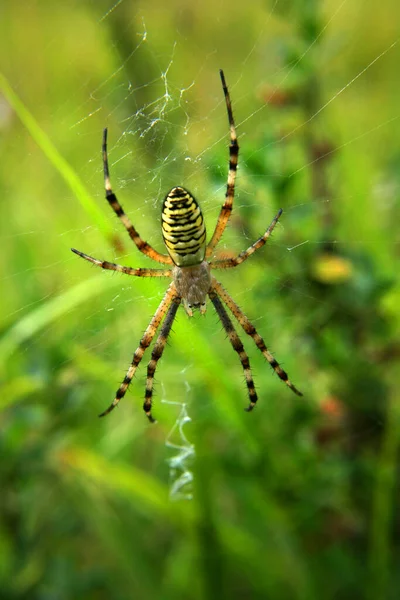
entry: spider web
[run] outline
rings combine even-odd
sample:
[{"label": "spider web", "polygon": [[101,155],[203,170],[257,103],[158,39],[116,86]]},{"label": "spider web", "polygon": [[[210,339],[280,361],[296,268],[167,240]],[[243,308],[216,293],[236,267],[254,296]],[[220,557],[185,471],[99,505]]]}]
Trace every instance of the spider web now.
[{"label": "spider web", "polygon": [[177,406],[179,410],[177,419],[166,439],[166,446],[174,452],[173,456],[167,460],[170,468],[170,499],[175,501],[178,500],[191,500],[193,497],[192,485],[193,481],[193,473],[190,468],[195,456],[195,446],[190,442],[185,433],[186,425],[192,421],[188,412],[188,406],[191,389],[189,383],[185,381],[188,398],[186,402],[180,402],[167,400],[163,385],[163,396],[161,402],[172,407]]},{"label": "spider web", "polygon": [[[325,2],[321,11],[322,27],[298,48],[298,39],[290,45],[290,3],[275,0],[266,11],[264,2],[254,3],[252,19],[243,6],[224,3],[211,7],[217,24],[214,29],[199,9],[174,9],[160,17],[158,4],[132,6],[125,0],[101,6],[86,5],[85,15],[72,15],[79,25],[89,18],[88,35],[94,36],[96,74],[80,68],[73,90],[50,116],[58,125],[51,130],[61,149],[83,144],[82,161],[73,165],[100,207],[104,204],[99,149],[102,125],[109,126],[109,155],[112,185],[125,209],[143,237],[158,249],[162,247],[158,221],[160,202],[167,190],[178,183],[186,186],[199,199],[208,224],[214,224],[225,192],[227,166],[228,127],[222,92],[218,78],[218,67],[224,67],[230,91],[241,149],[235,208],[239,215],[255,215],[261,200],[270,210],[265,225],[269,223],[276,208],[271,186],[254,193],[264,178],[251,165],[272,159],[277,177],[285,170],[290,180],[329,158],[339,158],[345,149],[356,156],[365,146],[374,150],[399,128],[399,110],[387,100],[387,111],[373,112],[379,100],[370,90],[376,81],[387,82],[399,56],[399,38],[391,22],[392,4],[389,0],[381,4],[381,29],[374,32],[368,52],[358,52],[370,35],[371,21],[360,22],[358,14],[371,12],[373,3],[359,0],[344,0],[340,4]],[[66,253],[72,245],[94,256],[133,266],[150,265],[144,257],[132,253],[120,224],[114,221],[115,245],[108,255],[98,225],[79,206],[79,216],[63,216],[62,232],[41,207],[37,223],[29,209],[1,234],[7,248],[21,244],[26,248],[44,236],[51,237],[51,246],[63,248],[54,261],[40,249],[34,259],[34,267],[14,266],[3,278],[3,283],[50,276],[57,280],[61,268],[64,273],[56,289],[46,295],[38,291],[29,302],[16,301],[12,293],[5,303],[5,324],[60,295],[79,282],[85,269]],[[109,286],[89,307],[83,308],[79,329],[67,336],[71,347],[84,347],[92,355],[100,352],[102,377],[119,385],[127,362],[164,288],[149,281],[132,282],[106,275]],[[169,459],[171,499],[191,498],[192,471],[195,448],[185,434],[190,419],[192,391],[190,368],[198,359],[196,331],[198,320],[188,323],[181,310],[175,328],[175,340],[186,340],[178,360],[187,362],[176,369],[164,354],[169,370],[162,369],[160,420],[169,414],[172,423],[164,444],[176,454]],[[305,245],[338,246],[344,249],[356,246],[374,247],[374,226],[366,225],[357,238],[339,238],[319,239],[313,230],[301,229],[306,216],[337,200],[352,219],[358,218],[347,195],[334,199],[331,181],[328,193],[316,200],[301,199],[286,206],[281,228],[300,228],[291,246],[273,242],[270,253],[278,263],[286,255],[293,255],[292,269],[299,269],[294,257]],[[330,88],[325,80],[315,102],[308,100],[309,115],[299,118],[289,110],[298,81],[312,66],[313,52],[319,43],[331,74]],[[326,139],[338,137],[339,144],[322,144],[318,156],[299,156],[298,148],[290,142],[326,117]],[[240,250],[256,239],[239,218],[223,237],[222,250]],[[392,194],[398,191],[398,182],[392,176],[367,182],[390,206]],[[132,422],[119,425],[116,434],[106,439],[114,453],[129,446]],[[268,137],[260,134],[260,122],[270,122],[273,109],[281,104],[285,108],[275,118],[284,120],[284,130]],[[278,338],[275,325],[264,314],[253,320],[265,337]],[[254,284],[247,279],[234,298],[243,306]],[[346,103],[351,103],[353,128],[337,117]],[[35,333],[34,344],[43,344],[51,324]],[[24,91],[24,75],[14,76],[12,83],[16,91]],[[48,34],[45,53],[53,51],[59,40]],[[206,335],[214,335],[215,320],[202,323]],[[8,106],[3,104],[0,116],[6,125],[11,118]],[[276,274],[272,285],[280,291],[288,284]],[[358,103],[362,92],[371,97],[365,111]],[[23,352],[28,352],[33,343],[28,335],[22,339]],[[143,384],[142,374],[133,383],[136,397]],[[190,34],[191,28],[207,31],[207,39]],[[29,193],[23,184],[19,193],[22,206]],[[134,328],[127,328],[128,313],[134,314]],[[81,65],[82,56],[71,57],[71,66]],[[301,303],[305,291],[291,286]],[[284,351],[276,355],[290,353],[290,339],[286,339]],[[232,30],[237,42],[231,59]],[[22,164],[28,173],[32,171],[26,158]],[[65,193],[65,204],[71,203],[71,194]],[[397,90],[391,82],[384,91]],[[287,166],[284,152],[292,153]],[[209,370],[216,368],[208,356]],[[113,428],[121,417],[119,412],[114,419]],[[104,314],[111,319],[105,327]],[[128,406],[132,391],[123,404]],[[120,374],[111,366],[120,365]],[[212,406],[201,409],[211,413]],[[162,26],[163,17],[170,26]],[[247,398],[242,388],[243,404]]]}]

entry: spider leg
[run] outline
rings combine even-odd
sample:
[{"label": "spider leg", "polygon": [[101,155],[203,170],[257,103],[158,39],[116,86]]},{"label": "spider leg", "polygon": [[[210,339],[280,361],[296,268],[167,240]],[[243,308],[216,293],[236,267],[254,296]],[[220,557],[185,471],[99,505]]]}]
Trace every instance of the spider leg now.
[{"label": "spider leg", "polygon": [[264,341],[258,333],[253,325],[221,284],[213,277],[212,280],[212,289],[219,294],[239,323],[243,329],[254,341],[259,350],[260,350],[275,372],[286,384],[293,392],[299,396],[304,396],[290,381],[286,372],[282,368],[267,348]]},{"label": "spider leg", "polygon": [[230,130],[229,161],[229,168],[225,200],[220,212],[216,226],[212,237],[207,246],[206,257],[208,257],[212,254],[224,231],[230,217],[232,209],[234,197],[237,166],[238,165],[239,147],[229,92],[226,83],[223,71],[220,69],[220,75],[225,98]]},{"label": "spider leg", "polygon": [[153,349],[150,361],[147,368],[147,375],[145,397],[143,408],[147,417],[151,423],[156,422],[151,413],[152,405],[153,386],[154,380],[154,374],[157,367],[157,364],[162,355],[174,320],[181,301],[180,297],[176,296],[172,301],[162,325],[161,329]]},{"label": "spider leg", "polygon": [[124,379],[116,393],[116,397],[108,408],[98,416],[102,417],[110,413],[124,396],[140,362],[141,362],[145,351],[151,343],[162,320],[169,307],[171,302],[176,295],[177,294],[175,284],[172,282],[168,288],[162,300],[141,339],[138,347],[134,352],[132,361]]},{"label": "spider leg", "polygon": [[268,240],[280,217],[283,211],[280,209],[263,235],[255,242],[248,248],[237,256],[232,258],[211,261],[210,266],[217,269],[223,269],[235,267],[243,262],[257,250],[263,246]]},{"label": "spider leg", "polygon": [[257,401],[257,395],[254,384],[248,356],[230,318],[227,313],[217,293],[216,287],[209,291],[209,296],[213,304],[232,345],[233,349],[238,353],[244,372],[250,402],[247,411],[251,411],[254,407]]},{"label": "spider leg", "polygon": [[112,191],[109,172],[107,149],[107,127],[103,131],[103,141],[102,145],[103,163],[106,198],[112,208],[123,224],[133,242],[141,252],[157,262],[165,264],[172,264],[172,259],[168,256],[160,253],[153,249],[152,246],[142,239],[129,218],[125,213],[116,196]]},{"label": "spider leg", "polygon": [[73,252],[82,258],[103,269],[115,271],[123,273],[134,276],[145,277],[172,277],[172,270],[164,269],[140,268],[133,268],[124,266],[106,261],[102,261],[94,258],[78,250],[71,248],[72,252]]}]

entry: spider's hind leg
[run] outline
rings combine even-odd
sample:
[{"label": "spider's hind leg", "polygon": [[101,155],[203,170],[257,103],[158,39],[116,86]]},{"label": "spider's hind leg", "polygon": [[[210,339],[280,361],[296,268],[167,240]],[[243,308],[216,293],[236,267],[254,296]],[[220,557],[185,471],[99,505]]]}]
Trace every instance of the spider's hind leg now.
[{"label": "spider's hind leg", "polygon": [[213,253],[215,248],[219,242],[229,220],[232,211],[235,191],[235,184],[239,153],[239,147],[235,123],[233,115],[232,106],[229,91],[225,79],[223,71],[220,69],[220,74],[225,100],[229,124],[230,134],[229,157],[229,166],[225,200],[220,212],[216,226],[212,237],[207,246],[206,257],[210,257]]},{"label": "spider's hind leg", "polygon": [[135,244],[139,251],[146,255],[157,262],[171,265],[172,261],[169,256],[162,254],[155,250],[152,246],[142,239],[138,232],[133,225],[131,221],[124,211],[115,194],[112,189],[111,185],[108,160],[107,141],[107,135],[108,131],[106,127],[103,131],[102,151],[103,159],[104,182],[105,186],[106,198],[111,207],[127,231],[131,239]]}]

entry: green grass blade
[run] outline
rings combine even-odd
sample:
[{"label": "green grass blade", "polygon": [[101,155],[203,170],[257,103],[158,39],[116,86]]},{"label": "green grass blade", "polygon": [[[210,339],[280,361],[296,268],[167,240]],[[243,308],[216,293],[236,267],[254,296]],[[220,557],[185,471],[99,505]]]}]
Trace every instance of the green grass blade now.
[{"label": "green grass blade", "polygon": [[40,306],[26,315],[17,322],[8,330],[0,341],[0,364],[3,365],[6,360],[17,348],[20,344],[33,336],[40,330],[61,317],[80,304],[87,301],[114,286],[121,286],[120,278],[112,277],[97,276],[84,281]]},{"label": "green grass blade", "polygon": [[110,224],[100,208],[99,208],[82,182],[73,169],[58,151],[47,135],[10,85],[6,77],[0,71],[0,89],[9,103],[15,111],[23,124],[46,156],[54,166],[77,198],[84,209],[89,215],[92,221],[105,236],[109,239],[113,239],[113,232]]}]

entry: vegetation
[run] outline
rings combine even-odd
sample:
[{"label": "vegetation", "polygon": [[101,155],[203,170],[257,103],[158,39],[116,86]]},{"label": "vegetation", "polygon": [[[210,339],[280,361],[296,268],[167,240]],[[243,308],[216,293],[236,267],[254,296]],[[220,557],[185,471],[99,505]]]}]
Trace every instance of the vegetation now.
[{"label": "vegetation", "polygon": [[[398,4],[391,0],[379,4],[350,0],[340,5],[315,0],[243,3],[144,3],[59,3],[5,0],[0,28],[0,99],[2,216],[0,223],[2,272],[0,360],[1,407],[0,597],[6,599],[166,599],[241,598],[283,600],[398,599],[400,591],[400,523],[397,512],[400,410],[397,378],[399,374],[400,293],[397,272],[400,173]],[[144,237],[161,250],[159,217],[162,198],[173,185],[185,185],[198,197],[211,231],[223,199],[228,163],[228,124],[217,69],[224,67],[239,133],[240,165],[234,214],[221,246],[225,254],[246,248],[265,229],[280,206],[285,211],[270,243],[241,267],[222,275],[223,282],[254,323],[305,398],[297,398],[277,379],[249,339],[242,339],[249,353],[260,400],[256,411],[246,415],[247,396],[239,363],[212,309],[189,320],[181,309],[157,373],[156,426],[149,426],[142,411],[146,360],[119,409],[100,421],[96,416],[109,405],[141,335],[166,288],[166,282],[140,280],[97,270],[69,252],[73,246],[94,256],[137,267],[152,264],[132,246],[104,200],[100,147],[102,127],[109,126],[111,179],[122,204]],[[179,488],[181,474],[194,480]],[[191,423],[180,411],[183,402]]]}]

